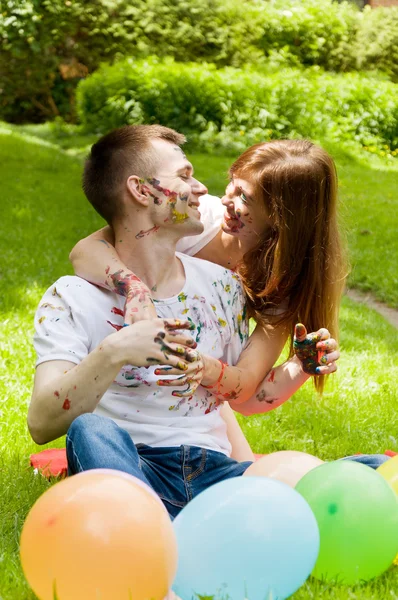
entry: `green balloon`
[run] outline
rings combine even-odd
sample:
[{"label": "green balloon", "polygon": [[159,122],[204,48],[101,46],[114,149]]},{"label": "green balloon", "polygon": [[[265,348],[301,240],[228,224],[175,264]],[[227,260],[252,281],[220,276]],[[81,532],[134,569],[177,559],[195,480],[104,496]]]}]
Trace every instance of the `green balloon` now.
[{"label": "green balloon", "polygon": [[308,502],[317,520],[320,532],[320,553],[312,574],[315,578],[350,584],[367,581],[383,573],[392,563],[398,551],[398,497],[385,479],[370,467],[348,460],[326,463],[310,471],[296,484],[296,489]]}]

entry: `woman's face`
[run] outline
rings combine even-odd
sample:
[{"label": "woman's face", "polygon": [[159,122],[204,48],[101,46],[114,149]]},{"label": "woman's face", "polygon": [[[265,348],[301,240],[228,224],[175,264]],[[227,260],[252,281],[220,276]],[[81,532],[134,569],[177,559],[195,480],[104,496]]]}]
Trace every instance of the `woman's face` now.
[{"label": "woman's face", "polygon": [[247,249],[256,245],[271,226],[271,222],[266,210],[265,205],[254,198],[254,187],[246,180],[234,177],[230,182],[226,189],[222,202],[225,207],[225,212],[222,227],[224,232],[239,238]]}]

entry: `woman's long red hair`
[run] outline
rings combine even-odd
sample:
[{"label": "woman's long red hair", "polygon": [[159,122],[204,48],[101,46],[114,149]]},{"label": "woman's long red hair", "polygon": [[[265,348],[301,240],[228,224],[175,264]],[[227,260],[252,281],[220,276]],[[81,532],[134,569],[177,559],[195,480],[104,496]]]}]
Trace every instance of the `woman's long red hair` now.
[{"label": "woman's long red hair", "polygon": [[[266,327],[270,321],[270,309],[282,304],[284,311],[272,322],[288,327],[291,334],[291,352],[294,323],[301,322],[305,324],[308,332],[327,327],[333,337],[338,338],[338,320],[340,303],[347,271],[347,266],[338,225],[337,206],[337,177],[334,162],[326,151],[307,140],[279,140],[258,144],[245,151],[230,168],[230,176],[245,179],[254,185],[256,200],[263,202],[272,223],[272,230],[250,251],[245,254],[238,268],[247,295],[250,315]],[[325,377],[316,377],[315,384],[317,390],[322,391]]]}]

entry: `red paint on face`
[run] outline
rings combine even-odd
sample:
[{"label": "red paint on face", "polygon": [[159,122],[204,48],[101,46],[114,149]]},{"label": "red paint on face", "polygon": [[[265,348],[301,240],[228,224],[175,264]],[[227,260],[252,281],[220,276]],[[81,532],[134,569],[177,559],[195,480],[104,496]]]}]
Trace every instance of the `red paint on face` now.
[{"label": "red paint on face", "polygon": [[55,391],[54,394],[55,397],[59,398],[59,392],[57,391]]},{"label": "red paint on face", "polygon": [[70,400],[67,398],[66,398],[63,404],[63,407],[61,407],[65,410],[69,410],[71,405]]},{"label": "red paint on face", "polygon": [[105,273],[108,274],[109,274],[110,270],[110,266],[107,266],[105,270]]}]

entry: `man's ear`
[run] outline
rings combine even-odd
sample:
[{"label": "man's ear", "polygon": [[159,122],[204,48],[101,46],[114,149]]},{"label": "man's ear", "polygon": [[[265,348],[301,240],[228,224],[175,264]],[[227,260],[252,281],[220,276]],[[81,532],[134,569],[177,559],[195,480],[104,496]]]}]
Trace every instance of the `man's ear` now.
[{"label": "man's ear", "polygon": [[132,199],[144,206],[149,206],[149,197],[147,193],[146,187],[144,184],[142,179],[137,176],[130,176],[127,180],[126,184],[127,190],[130,195]]}]

